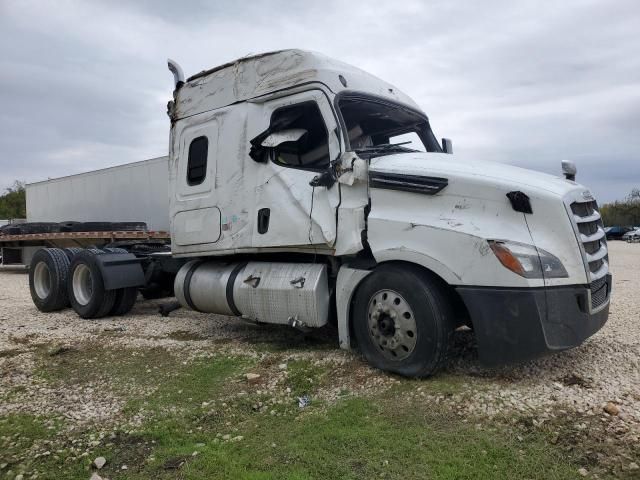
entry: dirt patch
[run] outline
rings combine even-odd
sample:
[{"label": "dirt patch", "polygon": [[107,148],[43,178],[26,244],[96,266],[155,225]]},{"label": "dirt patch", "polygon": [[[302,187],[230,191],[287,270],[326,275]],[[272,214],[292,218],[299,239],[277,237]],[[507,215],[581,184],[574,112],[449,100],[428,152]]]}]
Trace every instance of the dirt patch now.
[{"label": "dirt patch", "polygon": [[6,350],[0,351],[0,358],[12,357],[25,353],[25,351],[20,349],[9,349],[11,350]]},{"label": "dirt patch", "polygon": [[195,332],[188,331],[182,330],[178,330],[168,334],[167,337],[173,340],[182,341],[200,341],[205,340],[208,338],[202,335]]},{"label": "dirt patch", "polygon": [[563,385],[568,386],[572,386],[576,385],[582,388],[591,388],[592,384],[593,383],[591,379],[582,377],[582,376],[574,374],[570,374],[558,379]]},{"label": "dirt patch", "polygon": [[165,461],[162,467],[165,470],[177,470],[181,468],[187,461],[190,458],[186,456],[176,456],[178,457],[173,457]]}]

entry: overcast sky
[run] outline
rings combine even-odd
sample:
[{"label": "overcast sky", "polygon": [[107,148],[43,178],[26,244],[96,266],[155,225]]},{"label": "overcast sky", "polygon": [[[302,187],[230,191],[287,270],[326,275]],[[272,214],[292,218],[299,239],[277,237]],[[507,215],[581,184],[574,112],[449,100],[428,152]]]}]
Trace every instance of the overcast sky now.
[{"label": "overcast sky", "polygon": [[591,187],[601,202],[623,197],[634,187],[640,187],[640,1],[459,1],[345,2],[157,1],[64,1],[0,0],[0,190],[17,180],[35,181],[163,155],[167,152],[169,123],[165,112],[172,88],[172,76],[166,68],[167,56],[180,62],[187,76],[247,54],[285,48],[301,48],[319,51],[364,69],[392,83],[413,97],[429,116],[436,135],[453,138],[454,151],[558,174],[563,157],[576,161],[579,180]]}]

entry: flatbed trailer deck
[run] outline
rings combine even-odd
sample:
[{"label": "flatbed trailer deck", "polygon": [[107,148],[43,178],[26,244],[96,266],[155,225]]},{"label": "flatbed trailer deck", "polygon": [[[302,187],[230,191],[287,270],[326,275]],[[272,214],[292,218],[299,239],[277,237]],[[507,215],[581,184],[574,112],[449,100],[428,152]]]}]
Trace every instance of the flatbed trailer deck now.
[{"label": "flatbed trailer deck", "polygon": [[164,231],[99,231],[97,232],[67,232],[45,233],[10,235],[0,235],[0,247],[13,248],[17,248],[29,246],[45,246],[62,248],[69,247],[86,247],[92,245],[100,245],[123,240],[164,240],[168,241],[170,236],[168,232]]},{"label": "flatbed trailer deck", "polygon": [[165,231],[92,231],[88,232],[56,232],[7,235],[0,234],[0,265],[28,265],[34,253],[40,248],[101,247],[122,242],[151,243],[170,244],[170,234]]}]

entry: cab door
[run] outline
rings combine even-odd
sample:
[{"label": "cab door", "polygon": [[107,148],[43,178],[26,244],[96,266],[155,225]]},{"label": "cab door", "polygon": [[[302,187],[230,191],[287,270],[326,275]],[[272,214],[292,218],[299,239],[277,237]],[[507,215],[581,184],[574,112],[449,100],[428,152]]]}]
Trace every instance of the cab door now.
[{"label": "cab door", "polygon": [[176,252],[212,247],[221,237],[221,213],[216,203],[213,180],[216,176],[219,126],[218,118],[202,115],[198,115],[182,123],[175,133],[177,141],[173,147],[177,152],[176,161],[172,162],[171,181],[172,192],[171,205],[171,219],[172,237]]},{"label": "cab door", "polygon": [[338,184],[330,186],[313,186],[309,184],[317,177],[328,171],[331,161],[339,159],[341,151],[337,120],[331,105],[325,94],[317,89],[267,101],[261,104],[261,114],[254,116],[253,132],[259,133],[257,142],[265,141],[271,133],[290,132],[290,139],[273,147],[266,147],[253,157],[256,162],[255,207],[255,225],[252,244],[256,247],[288,247],[295,246],[321,248],[332,248],[336,239],[336,212],[340,197]]}]

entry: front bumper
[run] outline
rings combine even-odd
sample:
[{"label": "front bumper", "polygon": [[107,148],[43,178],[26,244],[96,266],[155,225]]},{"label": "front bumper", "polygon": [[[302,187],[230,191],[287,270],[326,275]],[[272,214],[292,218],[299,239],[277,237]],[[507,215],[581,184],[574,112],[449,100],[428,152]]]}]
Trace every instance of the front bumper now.
[{"label": "front bumper", "polygon": [[[487,365],[493,365],[525,361],[549,353],[569,349],[577,346],[600,329],[607,322],[609,309],[609,299],[596,309],[592,309],[590,289],[583,285],[557,287],[524,289],[515,289],[492,287],[458,287],[457,290],[464,302],[470,314],[477,341],[480,361]],[[611,290],[611,275],[607,275],[606,284],[608,298]]]}]

